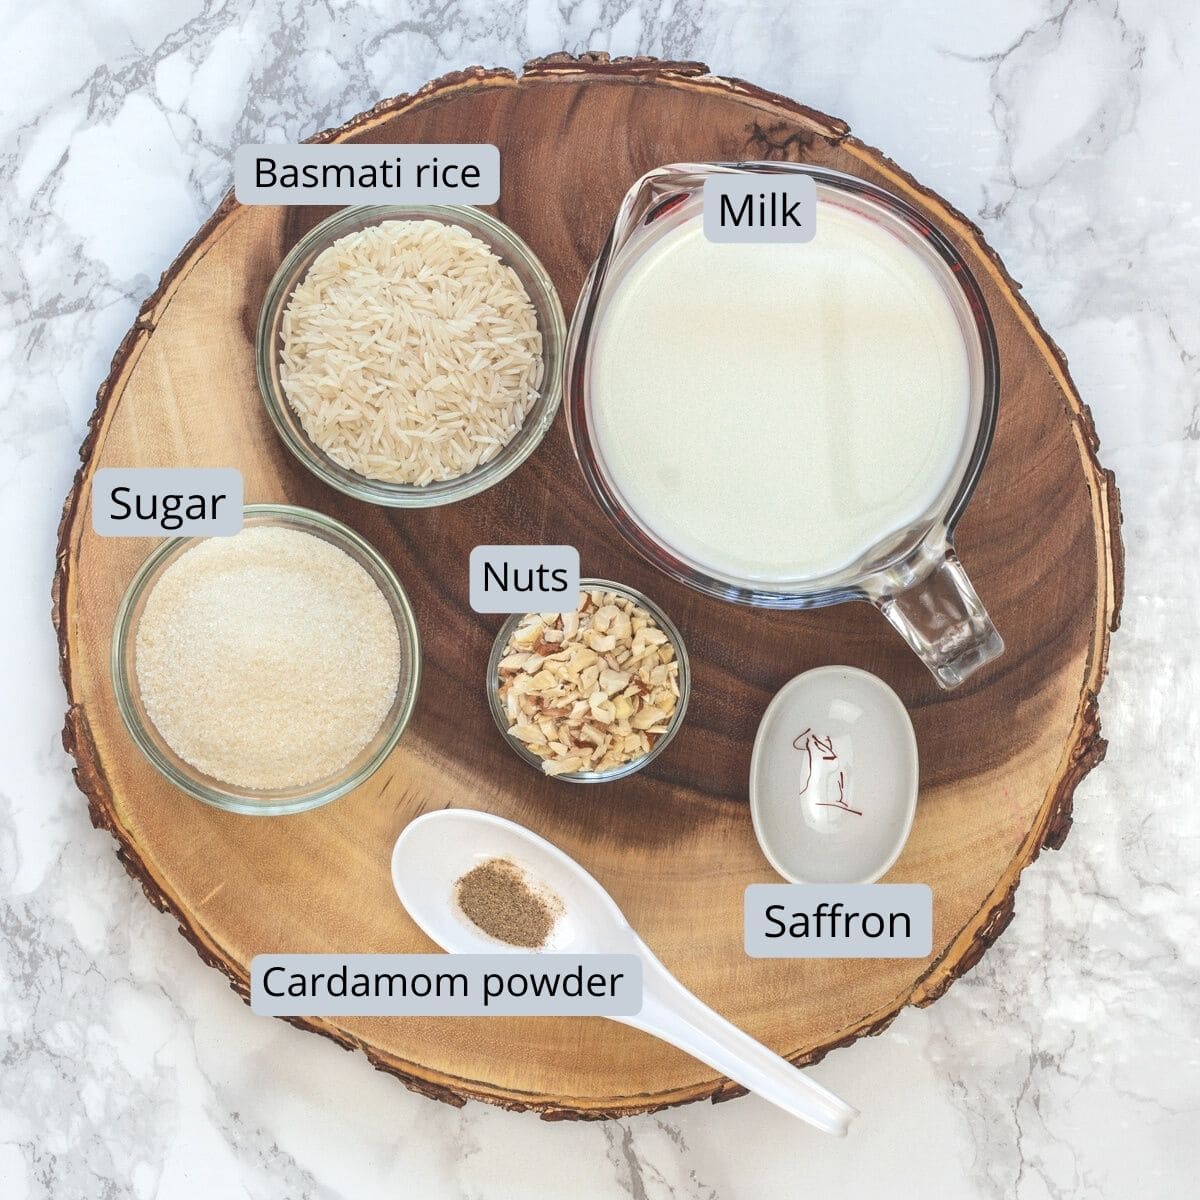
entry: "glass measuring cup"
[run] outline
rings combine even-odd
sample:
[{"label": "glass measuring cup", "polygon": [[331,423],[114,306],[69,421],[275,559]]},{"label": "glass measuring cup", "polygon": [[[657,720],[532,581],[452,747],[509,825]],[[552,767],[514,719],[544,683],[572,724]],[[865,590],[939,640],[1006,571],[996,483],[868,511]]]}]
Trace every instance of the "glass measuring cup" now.
[{"label": "glass measuring cup", "polygon": [[[596,499],[626,539],[655,566],[701,592],[727,600],[764,607],[805,609],[863,599],[877,607],[931,670],[941,687],[951,689],[1003,651],[1003,644],[953,550],[953,532],[980,475],[993,434],[999,391],[999,367],[994,331],[978,285],[957,250],[913,208],[881,188],[851,175],[801,164],[770,162],[733,164],[676,164],[649,171],[626,194],[608,239],[585,284],[570,327],[564,393],[570,434],[578,462]],[[818,201],[818,238],[822,201],[853,212],[895,237],[926,269],[946,299],[962,340],[967,379],[967,429],[940,490],[920,513],[887,530],[852,561],[826,573],[781,580],[746,577],[708,565],[664,538],[624,494],[606,463],[596,431],[594,373],[597,341],[614,294],[632,269],[669,233],[702,219],[704,180],[718,174],[761,177],[798,172],[814,178]],[[686,304],[686,296],[663,296],[664,304]]]}]

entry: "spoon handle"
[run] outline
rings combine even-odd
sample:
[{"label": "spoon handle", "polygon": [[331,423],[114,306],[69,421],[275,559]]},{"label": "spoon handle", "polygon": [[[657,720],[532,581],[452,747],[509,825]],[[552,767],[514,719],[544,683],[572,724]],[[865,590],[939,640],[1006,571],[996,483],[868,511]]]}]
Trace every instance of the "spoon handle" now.
[{"label": "spoon handle", "polygon": [[637,1016],[616,1018],[667,1041],[728,1076],[731,1080],[822,1131],[843,1137],[857,1111],[794,1066],[708,1007],[671,975],[647,947],[642,947],[643,969],[643,1008]]}]

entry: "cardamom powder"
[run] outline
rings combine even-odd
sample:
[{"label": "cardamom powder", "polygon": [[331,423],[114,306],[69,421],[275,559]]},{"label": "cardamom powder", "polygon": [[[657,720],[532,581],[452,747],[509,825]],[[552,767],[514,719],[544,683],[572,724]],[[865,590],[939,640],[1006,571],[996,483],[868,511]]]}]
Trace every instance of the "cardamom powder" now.
[{"label": "cardamom powder", "polygon": [[491,858],[472,868],[457,880],[455,895],[461,911],[480,929],[497,940],[523,948],[538,949],[544,946],[562,910],[561,900],[551,892],[530,885],[523,870],[509,859]]}]

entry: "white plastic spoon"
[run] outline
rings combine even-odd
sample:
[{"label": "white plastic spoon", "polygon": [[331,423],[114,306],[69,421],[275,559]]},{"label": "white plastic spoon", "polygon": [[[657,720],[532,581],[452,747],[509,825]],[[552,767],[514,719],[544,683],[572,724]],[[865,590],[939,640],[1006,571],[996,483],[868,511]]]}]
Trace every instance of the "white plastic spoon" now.
[{"label": "white plastic spoon", "polygon": [[450,809],[427,814],[411,822],[396,841],[391,861],[395,890],[412,918],[430,938],[451,953],[520,952],[488,937],[459,911],[453,896],[455,882],[477,864],[494,857],[509,858],[562,900],[564,910],[543,950],[558,953],[636,953],[643,963],[643,1007],[637,1016],[612,1018],[652,1034],[684,1050],[775,1105],[826,1132],[843,1136],[857,1111],[705,1005],[673,977],[631,927],[612,898],[578,863],[541,837],[506,819],[474,810]]}]

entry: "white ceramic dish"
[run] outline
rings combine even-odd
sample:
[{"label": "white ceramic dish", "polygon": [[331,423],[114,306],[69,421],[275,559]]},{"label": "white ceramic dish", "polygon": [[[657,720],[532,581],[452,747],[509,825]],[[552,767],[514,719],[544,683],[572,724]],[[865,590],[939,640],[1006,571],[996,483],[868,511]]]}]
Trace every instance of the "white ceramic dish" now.
[{"label": "white ceramic dish", "polygon": [[844,1136],[856,1110],[701,1002],[671,975],[629,924],[613,899],[576,861],[528,829],[500,817],[474,810],[446,809],[422,815],[408,825],[397,840],[392,857],[393,886],[411,917],[432,940],[451,953],[519,952],[517,948],[493,941],[459,911],[454,900],[454,882],[475,866],[492,857],[506,857],[523,868],[529,877],[555,893],[564,906],[544,950],[564,954],[629,953],[642,959],[643,1005],[638,1015],[612,1018],[670,1042],[786,1111],[831,1134]]},{"label": "white ceramic dish", "polygon": [[764,854],[778,873],[794,883],[869,883],[881,878],[895,863],[909,835],[915,812],[919,775],[917,745],[910,718],[898,696],[887,684],[868,672],[848,666],[826,666],[803,673],[784,686],[768,706],[756,735],[750,771],[750,802],[755,831]]}]

